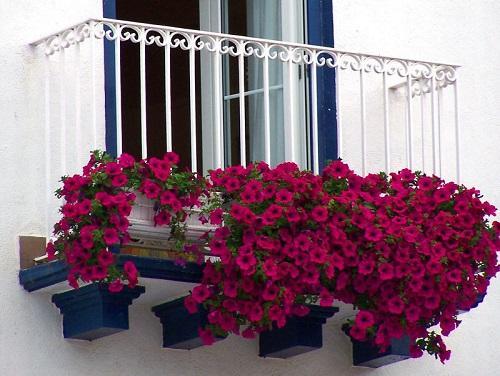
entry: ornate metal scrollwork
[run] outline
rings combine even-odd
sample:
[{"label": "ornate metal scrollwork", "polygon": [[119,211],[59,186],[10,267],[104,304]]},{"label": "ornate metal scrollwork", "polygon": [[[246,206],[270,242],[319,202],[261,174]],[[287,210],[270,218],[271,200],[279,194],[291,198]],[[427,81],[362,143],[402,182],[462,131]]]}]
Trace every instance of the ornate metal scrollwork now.
[{"label": "ornate metal scrollwork", "polygon": [[456,66],[439,64],[342,51],[331,48],[272,41],[261,39],[182,29],[159,26],[144,25],[119,21],[103,20],[90,20],[56,34],[48,37],[42,41],[47,55],[53,54],[76,44],[81,43],[90,38],[126,41],[133,43],[139,43],[143,42],[147,45],[155,45],[161,47],[179,48],[183,50],[205,51],[222,55],[253,57],[260,59],[278,60],[284,63],[302,64],[328,68],[376,74],[396,75],[403,78],[410,77],[412,81],[427,80],[434,79],[439,87],[444,87],[455,82],[456,78]]}]

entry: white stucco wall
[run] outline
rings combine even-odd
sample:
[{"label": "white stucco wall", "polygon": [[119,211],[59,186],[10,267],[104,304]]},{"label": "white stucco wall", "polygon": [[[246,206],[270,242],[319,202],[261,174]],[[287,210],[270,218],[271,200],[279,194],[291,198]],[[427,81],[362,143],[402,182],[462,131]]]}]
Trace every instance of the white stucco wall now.
[{"label": "white stucco wall", "polygon": [[[213,346],[188,352],[161,349],[161,323],[150,312],[150,301],[142,298],[130,308],[130,330],[89,343],[63,340],[61,332],[61,316],[52,304],[48,293],[29,294],[18,285],[17,275],[19,261],[17,235],[43,234],[45,213],[43,149],[43,105],[40,101],[41,94],[42,68],[28,45],[31,41],[88,17],[101,15],[101,2],[97,0],[50,1],[0,0],[0,158],[2,165],[0,184],[0,255],[0,375],[236,375],[366,375],[500,375],[500,361],[496,353],[500,339],[499,325],[500,283],[495,280],[484,303],[463,317],[464,321],[447,341],[453,352],[452,358],[445,367],[430,357],[402,362],[376,370],[352,368],[349,341],[340,331],[340,321],[331,320],[324,330],[324,344],[323,349],[286,360],[260,359],[258,355],[258,342],[232,337]],[[460,64],[460,90],[463,180],[468,185],[480,188],[488,200],[500,207],[500,152],[498,146],[500,139],[500,76],[496,71],[500,58],[498,22],[500,6],[496,1],[364,0],[334,0],[335,41],[338,48],[419,59],[449,62]],[[179,291],[165,287],[165,299]]]}]

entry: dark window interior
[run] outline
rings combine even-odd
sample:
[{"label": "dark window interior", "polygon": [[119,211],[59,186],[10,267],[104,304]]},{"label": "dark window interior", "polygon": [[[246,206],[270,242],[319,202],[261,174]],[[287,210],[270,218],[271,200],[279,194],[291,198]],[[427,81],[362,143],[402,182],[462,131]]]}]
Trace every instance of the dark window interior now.
[{"label": "dark window interior", "polygon": [[[231,159],[226,154],[226,165],[233,165],[241,163],[240,152],[240,138],[239,119],[240,115],[239,106],[239,98],[224,102],[224,106],[225,127],[230,127],[229,132],[227,128],[225,134],[230,134],[230,138],[225,140],[226,148],[231,150]],[[247,35],[247,0],[234,0],[229,2],[226,10],[228,23],[224,27],[224,32],[235,35]],[[228,77],[224,76],[225,84],[224,95],[239,93],[239,80],[238,59],[234,57],[226,56],[223,63],[228,65]],[[247,130],[245,137],[247,145],[249,144],[249,117],[247,111],[245,114],[246,131]],[[247,91],[248,68],[245,58],[245,87]],[[247,147],[246,154],[246,159],[249,160],[250,154],[249,148]],[[248,98],[245,98],[245,107],[248,109]]]},{"label": "dark window interior", "polygon": [[[122,42],[121,47],[122,122],[123,136],[123,150],[139,158],[141,154],[140,129],[141,120],[140,103],[140,47],[138,43]],[[199,29],[199,0],[116,0],[116,15],[118,19],[146,23],[193,29]],[[166,152],[165,110],[165,93],[164,48],[154,45],[146,46],[146,92],[148,156],[161,156]],[[189,67],[188,52],[177,48],[171,50],[171,106],[173,150],[180,154],[182,166],[190,166],[190,121],[189,88]],[[201,166],[201,128],[200,73],[199,56],[196,56],[196,91],[197,135],[198,145],[197,149],[198,165]]]},{"label": "dark window interior", "polygon": [[[141,156],[140,57],[140,44],[124,40],[121,44],[121,79],[123,151],[131,154],[138,158]],[[117,19],[198,30],[200,26],[200,0],[112,0]],[[148,156],[162,156],[166,150],[166,119],[164,47],[152,45],[146,47],[145,57],[146,67],[146,107]],[[171,110],[173,150],[180,155],[183,166],[191,166],[191,158],[189,74],[189,52],[178,48],[171,48]],[[239,97],[224,101],[225,161],[227,165],[240,163]],[[248,35],[247,9],[253,0],[231,0],[227,2],[222,1],[222,31],[233,35]],[[198,169],[202,169],[202,131],[201,116],[202,112],[201,89],[202,78],[206,80],[211,77],[201,77],[200,62],[200,53],[195,53],[195,72],[197,143]],[[238,94],[238,59],[225,54],[222,59],[223,67],[222,78],[224,96]],[[257,97],[254,93],[253,97],[245,96],[247,161],[250,161],[251,147],[252,123],[260,120],[249,115]],[[245,59],[244,65],[245,91],[254,89],[255,84],[249,75],[249,69],[256,68]],[[131,28],[124,31],[134,32]]]}]

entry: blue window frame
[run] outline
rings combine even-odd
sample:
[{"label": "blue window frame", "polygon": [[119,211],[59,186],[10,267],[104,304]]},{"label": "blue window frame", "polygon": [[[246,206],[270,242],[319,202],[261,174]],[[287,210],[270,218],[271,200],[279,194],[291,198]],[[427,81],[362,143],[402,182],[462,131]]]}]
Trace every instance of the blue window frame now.
[{"label": "blue window frame", "polygon": [[[323,169],[327,161],[338,159],[338,150],[336,104],[335,70],[327,67],[317,69],[317,92],[318,114],[318,146],[320,170]],[[309,44],[330,47],[334,47],[333,14],[332,0],[307,0],[307,40]]]},{"label": "blue window frame", "polygon": [[[318,133],[319,144],[318,146],[320,169],[324,167],[327,161],[337,159],[338,155],[336,116],[335,70],[326,67],[317,69]],[[332,0],[306,0],[307,16],[307,41],[309,44],[334,47],[333,18]],[[117,151],[116,138],[116,95],[114,49],[114,42],[104,41],[105,102],[106,146],[108,153],[116,156]],[[116,0],[103,0],[103,17],[108,18],[116,18]]]},{"label": "blue window frame", "polygon": [[[115,69],[115,62],[114,55],[115,53],[114,42],[104,39],[104,67],[105,89],[105,137],[106,149],[108,153],[114,156],[117,156],[117,145],[116,140],[117,130],[116,107],[116,92]],[[116,0],[103,0],[103,15],[105,18],[116,19]]]}]

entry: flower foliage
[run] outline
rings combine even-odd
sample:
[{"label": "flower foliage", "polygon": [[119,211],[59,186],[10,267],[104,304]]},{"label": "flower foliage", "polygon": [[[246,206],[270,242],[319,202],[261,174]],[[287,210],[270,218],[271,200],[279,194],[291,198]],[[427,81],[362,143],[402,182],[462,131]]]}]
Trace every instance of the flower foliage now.
[{"label": "flower foliage", "polygon": [[[114,161],[102,154],[95,154],[83,174],[64,179],[64,187],[58,194],[67,201],[62,208],[63,218],[56,226],[56,241],[48,246],[50,252],[57,251],[64,255],[71,266],[70,281],[75,286],[77,277],[85,281],[107,280],[119,285],[123,279],[135,285],[138,275],[132,264],[119,271],[106,247],[127,241],[128,214],[134,201],[132,190],[138,190],[158,204],[155,223],[179,228],[186,215],[184,208],[200,204],[200,194],[205,193],[201,216],[217,227],[207,239],[207,245],[213,258],[205,263],[202,281],[185,300],[186,308],[193,313],[201,303],[207,308],[209,325],[199,331],[205,343],[213,343],[214,337],[235,333],[250,338],[273,327],[283,327],[289,317],[308,315],[307,304],[314,303],[329,307],[336,300],[351,304],[360,311],[347,327],[349,335],[359,341],[370,340],[382,349],[390,345],[391,340],[407,334],[412,341],[411,355],[418,357],[425,351],[445,361],[451,356],[442,339],[458,326],[457,311],[470,309],[486,291],[489,281],[499,270],[497,259],[500,226],[497,221],[489,224],[485,217],[495,214],[495,207],[481,200],[479,191],[405,169],[389,175],[382,173],[360,177],[339,160],[329,164],[320,176],[301,170],[293,163],[284,163],[273,168],[262,162],[245,167],[235,166],[210,172],[210,182],[175,168],[176,159],[172,153],[161,160],[153,158],[138,163],[125,155]],[[439,325],[440,333],[431,327]]]},{"label": "flower foliage", "polygon": [[486,290],[489,279],[497,273],[498,223],[492,228],[485,221],[485,216],[494,214],[495,208],[486,202],[481,202],[478,191],[405,170],[387,176],[383,173],[364,177],[357,175],[344,163],[337,161],[330,164],[320,177],[299,169],[293,163],[284,163],[273,169],[264,164],[213,171],[210,176],[215,189],[224,193],[225,203],[211,212],[217,212],[215,224],[220,223],[219,215],[222,211],[223,225],[215,231],[209,245],[212,255],[220,256],[220,261],[206,263],[202,282],[186,300],[186,306],[193,310],[197,303],[204,303],[210,308],[209,321],[213,334],[238,333],[242,325],[248,325],[242,334],[250,337],[273,326],[283,327],[290,316],[308,314],[304,304],[318,300],[321,305],[330,306],[334,300],[352,304],[360,310],[350,328],[349,335],[357,340],[371,340],[382,349],[390,345],[391,339],[409,335],[413,341],[412,354],[419,357],[424,349],[444,361],[450,356],[440,336],[428,328],[439,323],[442,335],[448,335],[459,323],[456,315],[458,309],[469,309]]},{"label": "flower foliage", "polygon": [[57,197],[65,199],[61,208],[62,218],[54,227],[55,240],[47,245],[47,253],[50,259],[57,254],[65,258],[70,267],[68,278],[71,286],[77,288],[79,280],[86,282],[101,281],[110,283],[109,287],[111,291],[120,291],[123,287],[123,282],[127,282],[130,288],[138,283],[138,272],[133,262],[126,262],[121,269],[116,266],[116,260],[112,249],[127,244],[130,240],[128,233],[129,223],[128,217],[136,200],[135,192],[139,192],[155,202],[156,213],[154,219],[157,225],[170,225],[172,229],[171,233],[181,244],[183,240],[182,225],[186,217],[186,208],[199,204],[198,199],[204,188],[206,181],[189,172],[180,171],[177,167],[180,158],[174,153],[166,153],[163,159],[153,158],[137,162],[129,154],[123,154],[116,160],[103,152],[94,152],[81,174],[62,178],[63,187],[56,192]]}]

